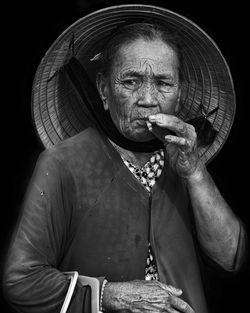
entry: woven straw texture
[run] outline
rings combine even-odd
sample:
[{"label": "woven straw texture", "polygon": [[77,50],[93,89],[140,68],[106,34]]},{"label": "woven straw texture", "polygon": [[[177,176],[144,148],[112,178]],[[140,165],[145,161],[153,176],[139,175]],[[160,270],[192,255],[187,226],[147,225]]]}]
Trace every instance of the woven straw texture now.
[{"label": "woven straw texture", "polygon": [[78,96],[70,85],[65,82],[59,84],[60,77],[54,74],[65,64],[69,55],[69,47],[74,35],[74,52],[77,58],[89,72],[93,82],[95,72],[91,67],[90,59],[100,51],[104,39],[118,26],[128,22],[134,23],[139,21],[150,20],[157,22],[177,30],[180,37],[183,48],[185,82],[182,94],[182,109],[179,116],[186,121],[219,108],[207,118],[218,133],[213,143],[204,147],[199,147],[199,154],[203,161],[207,163],[217,154],[227,139],[233,122],[235,111],[235,96],[233,84],[229,68],[218,47],[210,37],[194,23],[184,17],[163,8],[144,5],[121,5],[106,8],[95,12],[80,19],[73,24],[60,35],[47,52],[38,67],[33,83],[32,108],[35,126],[43,144],[47,148],[80,132],[91,124],[84,112],[82,104]]}]

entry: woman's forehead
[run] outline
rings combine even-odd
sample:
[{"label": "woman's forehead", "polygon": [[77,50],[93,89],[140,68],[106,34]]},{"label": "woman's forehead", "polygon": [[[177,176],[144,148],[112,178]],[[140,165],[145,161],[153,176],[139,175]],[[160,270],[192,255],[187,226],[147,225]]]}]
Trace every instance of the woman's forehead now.
[{"label": "woman's forehead", "polygon": [[140,73],[160,75],[166,72],[173,71],[178,68],[178,59],[177,55],[173,49],[167,44],[160,40],[156,40],[148,41],[142,39],[138,39],[130,43],[122,45],[119,49],[113,64],[114,68],[113,69],[123,75],[130,72],[136,72]]}]

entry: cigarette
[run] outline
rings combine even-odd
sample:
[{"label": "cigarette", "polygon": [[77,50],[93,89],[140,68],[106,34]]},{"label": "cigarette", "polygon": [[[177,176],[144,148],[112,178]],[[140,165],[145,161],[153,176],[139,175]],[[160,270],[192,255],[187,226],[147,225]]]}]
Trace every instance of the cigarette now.
[{"label": "cigarette", "polygon": [[148,121],[146,121],[146,125],[147,125],[149,131],[152,131],[152,124]]}]

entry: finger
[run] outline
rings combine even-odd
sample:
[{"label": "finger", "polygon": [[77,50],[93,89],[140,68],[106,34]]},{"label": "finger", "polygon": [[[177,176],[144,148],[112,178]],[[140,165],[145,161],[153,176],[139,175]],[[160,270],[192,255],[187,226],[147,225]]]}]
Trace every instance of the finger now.
[{"label": "finger", "polygon": [[180,312],[171,307],[170,307],[166,309],[166,312],[171,313],[180,313]]},{"label": "finger", "polygon": [[165,290],[166,290],[172,294],[173,295],[177,296],[181,296],[183,292],[182,291],[182,290],[171,285],[163,285]]},{"label": "finger", "polygon": [[184,313],[195,313],[194,311],[189,304],[180,298],[175,296],[172,296],[170,300],[170,302],[174,308]]},{"label": "finger", "polygon": [[187,134],[187,130],[188,128],[186,123],[177,117],[172,115],[162,114],[158,113],[160,114],[152,115],[151,114],[148,118],[150,123],[153,123],[159,126],[160,127],[167,128],[172,131],[176,133],[181,136],[183,136]]},{"label": "finger", "polygon": [[168,136],[165,136],[165,140],[167,143],[171,143],[176,145],[180,147],[183,152],[191,151],[193,147],[192,141],[188,139],[181,137],[174,136],[170,135],[166,135]]},{"label": "finger", "polygon": [[[184,122],[184,121],[177,117],[172,115],[162,114],[155,114],[157,115],[152,115],[147,118],[149,118],[149,122],[154,124],[160,127],[161,128],[167,129],[171,132],[175,133],[179,136],[187,138],[195,142],[197,138],[196,130],[195,130],[194,126]],[[154,131],[154,127],[152,130]]]},{"label": "finger", "polygon": [[167,135],[166,134],[165,139],[167,142],[175,144],[181,146],[189,146],[190,144],[189,140],[186,139],[186,138],[174,136],[172,135]]}]

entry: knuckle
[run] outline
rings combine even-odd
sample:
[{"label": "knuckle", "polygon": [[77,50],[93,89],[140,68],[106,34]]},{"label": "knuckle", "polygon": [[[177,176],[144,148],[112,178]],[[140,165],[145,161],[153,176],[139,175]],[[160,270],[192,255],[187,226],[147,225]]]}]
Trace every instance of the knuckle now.
[{"label": "knuckle", "polygon": [[193,125],[189,124],[187,124],[188,129],[189,128],[191,132],[196,133],[195,127]]},{"label": "knuckle", "polygon": [[175,288],[171,285],[169,285],[167,286],[169,291],[171,292],[175,290]]},{"label": "knuckle", "polygon": [[196,142],[197,140],[197,133],[195,131],[193,134],[193,141]]},{"label": "knuckle", "polygon": [[163,122],[165,119],[165,118],[164,114],[160,113],[159,112],[158,119],[159,117],[159,121]]},{"label": "knuckle", "polygon": [[186,133],[186,125],[181,121],[180,120],[177,124],[177,128],[180,133],[182,134]]},{"label": "knuckle", "polygon": [[192,148],[193,146],[193,141],[189,139],[186,139],[186,143],[189,148]]},{"label": "knuckle", "polygon": [[169,302],[170,298],[170,293],[166,288],[165,291],[165,297],[168,302]]},{"label": "knuckle", "polygon": [[170,305],[171,303],[171,297],[169,293],[167,291],[164,298],[165,305]]},{"label": "knuckle", "polygon": [[159,281],[155,280],[154,283],[155,285],[160,287],[163,288],[164,288],[164,284]]},{"label": "knuckle", "polygon": [[184,302],[183,307],[182,308],[184,312],[190,313],[194,313],[193,309],[192,309],[188,303]]},{"label": "knuckle", "polygon": [[186,312],[188,312],[189,305],[188,304],[184,302],[183,304],[182,302],[181,308]]},{"label": "knuckle", "polygon": [[182,123],[182,120],[176,116],[173,116],[173,122],[176,124]]},{"label": "knuckle", "polygon": [[197,133],[195,127],[192,125],[186,124],[190,134],[192,137],[196,137],[197,135]]},{"label": "knuckle", "polygon": [[188,140],[185,138],[180,138],[179,140],[181,145],[189,147],[189,140]]}]

